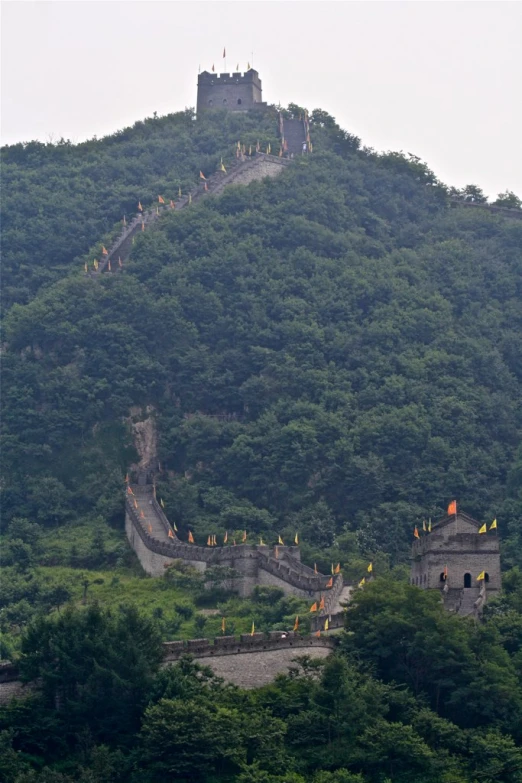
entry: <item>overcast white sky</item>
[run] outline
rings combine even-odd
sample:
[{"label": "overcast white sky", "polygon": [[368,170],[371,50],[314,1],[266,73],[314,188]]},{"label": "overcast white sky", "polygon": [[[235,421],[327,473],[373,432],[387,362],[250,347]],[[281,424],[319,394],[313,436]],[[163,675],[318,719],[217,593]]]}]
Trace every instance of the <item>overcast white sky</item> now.
[{"label": "overcast white sky", "polygon": [[157,111],[160,115],[195,105],[198,67],[223,71],[222,50],[226,46],[228,71],[253,60],[262,80],[264,100],[324,109],[335,117],[342,127],[361,137],[364,144],[380,150],[403,150],[421,156],[444,182],[458,186],[476,182],[491,196],[508,188],[522,196],[522,2],[373,2],[302,2],[242,2],[102,1],[22,2],[2,2],[2,143],[64,137],[76,141],[113,132]]}]

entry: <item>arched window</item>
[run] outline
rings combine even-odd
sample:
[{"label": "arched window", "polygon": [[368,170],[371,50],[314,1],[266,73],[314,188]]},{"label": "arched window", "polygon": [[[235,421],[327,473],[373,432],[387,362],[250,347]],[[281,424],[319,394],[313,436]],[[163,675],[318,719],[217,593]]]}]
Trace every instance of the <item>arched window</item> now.
[{"label": "arched window", "polygon": [[210,106],[214,105],[213,104],[213,100],[211,99],[209,99],[208,104]]},{"label": "arched window", "polygon": [[489,575],[486,571],[485,573],[485,582],[488,583],[489,581]]},{"label": "arched window", "polygon": [[441,572],[439,577],[439,581],[442,582],[446,581],[445,580],[444,576],[445,578],[444,572]]},{"label": "arched window", "polygon": [[470,588],[471,586],[471,574],[469,573],[465,573],[464,578],[464,588]]},{"label": "arched window", "polygon": [[242,99],[240,98],[237,99],[237,104],[240,105],[242,104]]},{"label": "arched window", "polygon": [[225,99],[227,98],[223,99],[223,105],[226,105],[227,103],[227,99]]}]

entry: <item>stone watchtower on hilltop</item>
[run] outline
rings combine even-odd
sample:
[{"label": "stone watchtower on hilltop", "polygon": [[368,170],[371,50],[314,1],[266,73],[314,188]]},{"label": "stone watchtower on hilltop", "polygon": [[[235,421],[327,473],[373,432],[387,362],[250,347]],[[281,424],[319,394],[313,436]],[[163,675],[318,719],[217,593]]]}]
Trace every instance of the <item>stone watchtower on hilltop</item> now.
[{"label": "stone watchtower on hilltop", "polygon": [[243,74],[241,72],[216,74],[205,70],[198,76],[197,111],[198,115],[201,111],[212,109],[224,109],[243,112],[253,109],[264,108],[267,104],[262,102],[262,87],[258,72],[252,68]]},{"label": "stone watchtower on hilltop", "polygon": [[[481,523],[461,511],[441,519],[433,525],[431,533],[424,534],[412,544],[411,584],[426,589],[439,590],[446,608],[461,615],[479,615],[488,596],[498,594],[501,588],[499,541],[496,531],[479,534]],[[477,577],[484,572],[484,579],[477,581]]]}]

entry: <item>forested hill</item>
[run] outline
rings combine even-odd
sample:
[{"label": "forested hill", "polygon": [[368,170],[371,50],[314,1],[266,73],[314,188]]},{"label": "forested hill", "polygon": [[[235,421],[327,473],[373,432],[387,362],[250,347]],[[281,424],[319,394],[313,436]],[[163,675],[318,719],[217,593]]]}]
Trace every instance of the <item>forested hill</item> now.
[{"label": "forested hill", "polygon": [[189,112],[147,121],[110,138],[79,145],[21,145],[4,150],[6,294],[10,308],[5,321],[4,372],[4,513],[52,527],[92,515],[120,525],[123,511],[122,480],[134,455],[125,421],[138,407],[157,421],[161,492],[182,536],[189,525],[203,542],[209,533],[242,528],[267,536],[299,529],[307,553],[334,552],[342,560],[383,550],[397,563],[407,558],[413,525],[428,516],[436,517],[455,496],[466,511],[480,518],[498,517],[508,561],[520,560],[519,517],[522,470],[516,456],[521,431],[522,223],[484,210],[449,208],[449,193],[422,161],[399,154],[378,155],[364,148],[322,111],[310,116],[314,155],[300,157],[277,179],[227,189],[224,195],[167,215],[138,238],[124,272],[92,279],[82,274],[84,260],[93,256],[124,214],[196,182],[199,170],[210,171],[233,157],[236,142],[276,141],[276,115],[214,114],[196,122]]}]

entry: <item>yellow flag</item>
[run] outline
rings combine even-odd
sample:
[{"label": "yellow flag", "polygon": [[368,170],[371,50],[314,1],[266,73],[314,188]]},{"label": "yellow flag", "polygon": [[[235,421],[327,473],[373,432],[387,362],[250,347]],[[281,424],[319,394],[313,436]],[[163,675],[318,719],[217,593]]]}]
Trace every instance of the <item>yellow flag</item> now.
[{"label": "yellow flag", "polygon": [[178,190],[178,197],[181,197],[182,195],[181,187],[179,187]]},{"label": "yellow flag", "polygon": [[294,541],[295,545],[298,545],[299,543],[299,539],[298,532],[296,532],[295,535]]},{"label": "yellow flag", "polygon": [[324,624],[324,629],[326,632],[329,628],[329,620],[327,617]]},{"label": "yellow flag", "polygon": [[163,509],[165,508],[163,499],[160,499],[160,504]]},{"label": "yellow flag", "polygon": [[366,581],[364,577],[359,581],[358,586],[361,587],[365,584],[365,580]]},{"label": "yellow flag", "polygon": [[495,518],[492,523],[489,529],[490,530],[496,530],[497,528],[497,519]]},{"label": "yellow flag", "polygon": [[108,262],[108,271],[111,271],[111,261],[109,257]]},{"label": "yellow flag", "polygon": [[226,530],[224,537],[224,544],[226,544],[228,540],[228,533]]},{"label": "yellow flag", "polygon": [[283,545],[284,547],[284,542],[281,536],[282,535],[278,535],[278,544]]},{"label": "yellow flag", "polygon": [[178,532],[178,529],[175,522],[173,524],[173,528],[175,532]]},{"label": "yellow flag", "polygon": [[217,546],[217,541],[216,534],[213,534],[213,546]]},{"label": "yellow flag", "polygon": [[294,633],[295,632],[298,630],[299,626],[299,616],[296,616],[293,628]]},{"label": "yellow flag", "polygon": [[225,166],[224,165],[222,161],[220,165],[220,170],[225,173],[227,173],[226,170]]},{"label": "yellow flag", "polygon": [[152,526],[149,522],[148,527],[148,531],[151,535],[153,531]]},{"label": "yellow flag", "polygon": [[138,209],[141,213],[143,210],[143,206],[142,208],[141,202],[138,202]]},{"label": "yellow flag", "polygon": [[367,568],[368,573],[372,573],[373,571],[373,563],[370,562]]},{"label": "yellow flag", "polygon": [[423,532],[427,532],[427,529],[425,520],[423,518],[422,525]]},{"label": "yellow flag", "polygon": [[247,63],[247,70],[250,70],[251,66],[250,67],[250,63]]},{"label": "yellow flag", "polygon": [[191,204],[192,202],[192,196],[190,192],[188,198],[188,203]]},{"label": "yellow flag", "polygon": [[333,587],[333,578],[332,576],[326,584],[326,588],[330,589],[331,588]]},{"label": "yellow flag", "polygon": [[98,269],[98,265],[99,267],[98,260],[94,259],[93,264],[94,267],[97,272]]},{"label": "yellow flag", "polygon": [[252,636],[254,635],[255,631],[255,624],[256,623],[252,622],[251,635]]},{"label": "yellow flag", "polygon": [[478,575],[477,580],[478,581],[486,580],[485,579],[485,572],[483,571]]},{"label": "yellow flag", "polygon": [[485,522],[480,528],[478,532],[479,534],[483,534],[487,532],[487,526]]},{"label": "yellow flag", "polygon": [[221,632],[224,634],[226,630],[226,619],[227,618],[223,617],[221,623]]},{"label": "yellow flag", "polygon": [[432,524],[431,517],[428,522],[428,532],[431,533],[432,529]]},{"label": "yellow flag", "polygon": [[264,542],[263,541],[262,537],[260,537],[260,541],[259,545],[261,546],[265,546]]}]

